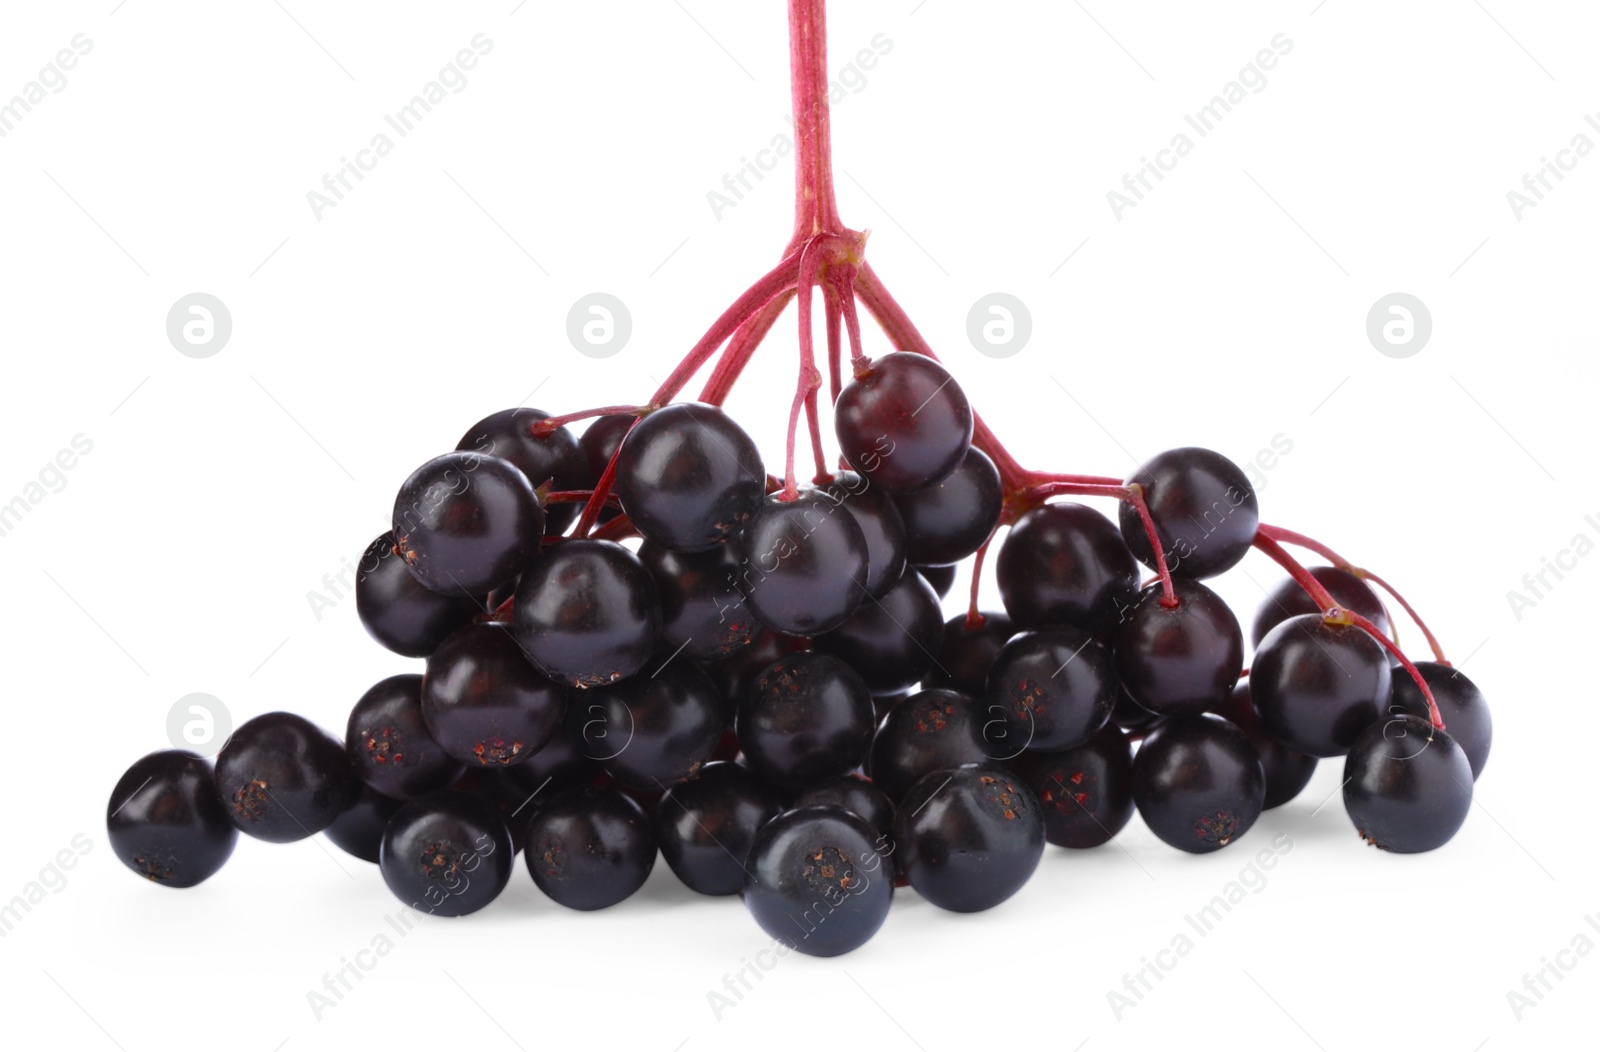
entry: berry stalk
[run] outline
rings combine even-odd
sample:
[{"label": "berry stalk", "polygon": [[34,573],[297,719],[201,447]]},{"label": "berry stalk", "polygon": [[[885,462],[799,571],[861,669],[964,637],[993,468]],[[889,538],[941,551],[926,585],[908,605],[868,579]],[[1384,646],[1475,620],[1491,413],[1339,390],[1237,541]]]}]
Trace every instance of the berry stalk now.
[{"label": "berry stalk", "polygon": [[1326,559],[1336,567],[1377,585],[1389,594],[1405,611],[1424,636],[1439,663],[1449,665],[1439,642],[1417,612],[1401,594],[1383,578],[1352,563],[1322,543],[1302,534],[1284,528],[1262,524],[1259,528],[1261,532],[1277,541],[1301,547],[1314,552]]},{"label": "berry stalk", "polygon": [[1263,527],[1259,529],[1253,545],[1279,564],[1300,584],[1324,612],[1324,620],[1331,624],[1347,624],[1360,628],[1373,638],[1399,661],[1417,685],[1428,706],[1432,725],[1441,731],[1446,728],[1431,689],[1417,668],[1392,640],[1367,618],[1342,607],[1313,575],[1291,555]]}]

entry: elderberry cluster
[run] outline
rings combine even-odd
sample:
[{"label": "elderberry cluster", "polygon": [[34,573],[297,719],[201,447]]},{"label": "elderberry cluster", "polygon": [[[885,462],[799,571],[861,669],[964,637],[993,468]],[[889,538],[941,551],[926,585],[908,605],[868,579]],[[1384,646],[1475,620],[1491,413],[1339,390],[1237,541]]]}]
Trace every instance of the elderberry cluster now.
[{"label": "elderberry cluster", "polygon": [[[1321,758],[1345,756],[1344,804],[1362,838],[1391,852],[1430,851],[1461,827],[1492,737],[1487,703],[1468,679],[1442,662],[1399,671],[1372,631],[1390,633],[1389,612],[1361,575],[1328,565],[1268,596],[1253,624],[1254,664],[1245,678],[1242,627],[1205,581],[1234,567],[1264,535],[1249,477],[1224,457],[1196,447],[1160,453],[1125,482],[1118,522],[1047,487],[1014,489],[974,441],[974,414],[958,383],[931,357],[899,352],[856,364],[833,409],[844,466],[803,487],[769,476],[752,438],[716,405],[683,402],[597,416],[580,436],[540,411],[519,408],[491,415],[401,485],[389,529],[366,548],[357,583],[358,616],[381,645],[426,666],[379,681],[353,706],[342,742],[297,715],[276,711],[240,725],[212,764],[188,752],[154,752],[128,769],[107,804],[111,843],[123,862],[156,884],[191,887],[219,870],[242,833],[280,843],[324,833],[343,850],[377,864],[390,890],[416,912],[457,917],[487,906],[509,882],[519,851],[534,883],[557,904],[586,911],[615,905],[642,886],[660,853],[683,884],[704,895],[739,895],[768,934],[805,953],[834,956],[864,944],[884,922],[897,885],[955,912],[990,909],[1013,895],[1034,872],[1047,843],[1082,850],[1106,844],[1138,813],[1156,837],[1186,852],[1215,852],[1245,837],[1263,810],[1295,798]],[[996,571],[1005,611],[942,617],[955,565],[983,550],[1004,525]]]}]

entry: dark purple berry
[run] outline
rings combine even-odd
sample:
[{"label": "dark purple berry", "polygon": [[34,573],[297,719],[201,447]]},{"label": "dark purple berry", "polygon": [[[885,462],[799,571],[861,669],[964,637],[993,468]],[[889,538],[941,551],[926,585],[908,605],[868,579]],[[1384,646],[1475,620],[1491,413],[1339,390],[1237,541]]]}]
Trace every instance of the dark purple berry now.
[{"label": "dark purple berry", "polygon": [[735,583],[737,560],[726,543],[705,552],[681,554],[645,541],[637,555],[656,584],[662,611],[661,645],[669,651],[694,660],[714,660],[727,657],[746,646],[762,629]]},{"label": "dark purple berry", "polygon": [[1293,617],[1272,630],[1255,654],[1249,679],[1252,703],[1268,735],[1296,751],[1319,757],[1343,755],[1366,727],[1380,719],[1389,700],[1393,674],[1384,649],[1371,636],[1356,626],[1328,624],[1318,613]]},{"label": "dark purple berry", "polygon": [[425,587],[407,567],[396,546],[395,537],[392,531],[379,536],[364,552],[358,570],[355,587],[358,616],[372,637],[389,650],[407,657],[426,657],[449,634],[467,623],[482,610],[478,597],[462,594],[444,594]]},{"label": "dark purple berry", "polygon": [[1077,503],[1056,503],[1033,509],[1020,517],[1007,533],[997,556],[996,577],[1007,612],[1019,628],[1064,623],[1101,636],[1117,619],[1120,611],[1135,604],[1139,587],[1138,566],[1116,526],[1098,511]]},{"label": "dark purple berry", "polygon": [[516,594],[514,614],[516,638],[535,666],[554,680],[582,688],[614,683],[642,669],[659,644],[662,613],[655,583],[637,556],[617,543],[599,540],[563,540],[535,561],[524,573]]},{"label": "dark purple berry", "polygon": [[[536,409],[520,407],[493,413],[470,428],[457,445],[457,450],[505,459],[521,471],[535,490],[549,483],[553,490],[584,490],[591,489],[598,476],[590,474],[588,460],[573,433],[563,425],[544,435],[534,434],[533,426],[550,415]],[[561,534],[577,519],[581,504],[558,504],[546,508],[545,532],[553,536]]]},{"label": "dark purple berry", "polygon": [[912,688],[934,667],[945,627],[937,594],[917,572],[906,573],[878,597],[869,596],[843,624],[813,639],[815,648],[845,660],[859,671],[874,695],[894,694]]},{"label": "dark purple berry", "polygon": [[799,653],[778,660],[762,672],[738,702],[735,728],[748,763],[757,774],[779,787],[798,788],[855,770],[865,761],[873,739],[875,720],[869,688],[852,666],[834,656],[821,653]]},{"label": "dark purple berry", "polygon": [[960,465],[941,481],[915,492],[898,494],[894,500],[905,527],[907,557],[916,565],[951,565],[975,553],[996,529],[1003,504],[1003,490],[1000,476],[992,460],[980,450],[971,447]]},{"label": "dark purple berry", "polygon": [[386,884],[399,900],[417,912],[446,918],[471,914],[492,902],[508,883],[513,863],[513,842],[504,822],[487,803],[467,793],[444,789],[406,802],[390,821],[381,844],[379,866]]},{"label": "dark purple berry", "polygon": [[[1141,466],[1127,482],[1140,487],[1161,543],[1170,573],[1195,581],[1217,575],[1235,566],[1252,547],[1259,523],[1258,500],[1248,476],[1230,460],[1208,449],[1187,447],[1162,452]],[[1147,531],[1136,507],[1124,501],[1118,512],[1124,540],[1139,560],[1154,569],[1155,563]]]},{"label": "dark purple berry", "polygon": [[766,477],[760,454],[751,438],[721,408],[698,403],[675,403],[645,415],[626,436],[617,457],[614,488],[632,524],[647,539],[674,551],[701,552],[723,542],[743,525],[764,497]]},{"label": "dark purple berry", "polygon": [[216,788],[232,822],[244,833],[268,842],[285,843],[305,839],[326,828],[345,810],[353,796],[354,772],[343,744],[303,718],[287,712],[272,712],[250,720],[235,729],[218,754],[214,775]]},{"label": "dark purple berry", "polygon": [[525,762],[551,740],[561,726],[567,690],[536,670],[506,624],[490,623],[469,625],[446,640],[428,660],[420,704],[429,731],[444,752],[462,765],[502,767]]},{"label": "dark purple berry", "polygon": [[169,750],[149,754],[132,765],[116,784],[107,805],[107,834],[113,853],[129,869],[153,883],[178,888],[194,887],[216,873],[229,860],[239,836],[215,787],[209,762],[187,751]]},{"label": "dark purple berry", "polygon": [[538,552],[545,526],[544,509],[525,475],[508,460],[466,452],[453,452],[430,460],[406,479],[395,500],[392,525],[398,551],[417,580],[434,591],[448,595],[480,597],[515,577]]},{"label": "dark purple berry", "polygon": [[780,810],[778,796],[748,769],[727,761],[707,764],[695,777],[668,788],[656,810],[656,834],[664,859],[683,884],[703,895],[732,895],[745,887],[748,855],[760,828]]},{"label": "dark purple berry", "polygon": [[1089,740],[1109,721],[1119,689],[1110,650],[1087,633],[1072,627],[1046,627],[1018,633],[1000,649],[987,678],[985,698],[989,714],[1005,723],[1005,736],[1012,748],[1051,751],[1069,750]]},{"label": "dark purple berry", "polygon": [[696,773],[711,756],[721,737],[724,725],[723,704],[708,676],[689,661],[659,656],[664,668],[574,696],[568,708],[567,733],[578,753],[600,762],[605,771],[626,786],[647,790],[661,790]]},{"label": "dark purple berry", "polygon": [[1177,607],[1164,606],[1161,584],[1153,582],[1142,591],[1136,606],[1123,612],[1122,619],[1114,626],[1111,637],[1118,677],[1136,703],[1152,712],[1170,716],[1198,714],[1222,704],[1241,675],[1243,658],[1243,640],[1239,625],[1230,610],[1216,594],[1200,583],[1184,579],[1173,579]]},{"label": "dark purple berry", "polygon": [[1473,782],[1471,768],[1465,753],[1448,733],[1435,729],[1430,723],[1410,715],[1376,721],[1361,732],[1345,758],[1343,795],[1346,810],[1363,840],[1383,850],[1399,853],[1418,853],[1432,850],[1449,841],[1462,826],[1471,807]]},{"label": "dark purple berry", "polygon": [[346,726],[346,750],[358,778],[381,795],[401,800],[450,786],[459,776],[463,767],[432,738],[422,711],[423,676],[409,674],[389,677],[372,686],[354,706]]},{"label": "dark purple berry", "polygon": [[1265,791],[1263,770],[1259,755],[1244,732],[1220,717],[1205,714],[1171,719],[1148,734],[1134,759],[1133,796],[1140,815],[1154,834],[1169,845],[1191,853],[1207,853],[1228,846],[1248,831],[1262,812]]},{"label": "dark purple berry", "polygon": [[[1309,571],[1341,606],[1368,619],[1386,635],[1392,630],[1387,612],[1377,594],[1363,580],[1348,572],[1331,566],[1313,566]],[[1307,614],[1324,614],[1302,586],[1291,577],[1281,582],[1261,603],[1252,626],[1252,646],[1257,648],[1272,629],[1291,617]]]},{"label": "dark purple berry", "polygon": [[1045,841],[1040,801],[1012,771],[996,765],[976,764],[930,772],[911,788],[897,812],[894,841],[901,866],[912,888],[937,907],[958,912],[977,912],[997,906],[1017,892],[1038,867]]},{"label": "dark purple berry", "polygon": [[651,821],[639,804],[615,788],[595,786],[567,790],[538,805],[525,830],[526,862],[535,885],[556,903],[573,909],[588,911],[613,906],[635,893],[650,875],[656,856],[656,840]]},{"label": "dark purple berry", "polygon": [[1073,749],[1057,752],[1027,752],[1014,763],[1024,782],[1040,800],[1047,839],[1053,845],[1076,849],[1094,848],[1108,842],[1124,828],[1134,813],[1133,788],[1133,754],[1126,734],[1113,724],[1107,724],[1094,737]]},{"label": "dark purple berry", "polygon": [[779,495],[767,498],[758,508],[733,545],[739,560],[737,584],[758,619],[777,631],[795,635],[815,636],[841,625],[866,599],[868,552],[865,539],[853,516],[814,491],[802,491],[796,499],[784,502]]},{"label": "dark purple berry", "polygon": [[1237,685],[1227,701],[1213,711],[1246,733],[1262,761],[1265,783],[1263,810],[1269,810],[1285,804],[1297,796],[1309,782],[1317,767],[1317,758],[1294,750],[1271,737],[1262,725],[1252,703],[1248,678]]},{"label": "dark purple berry", "polygon": [[834,502],[851,516],[861,531],[867,547],[868,565],[863,584],[869,595],[879,595],[900,577],[907,564],[905,535],[900,515],[888,491],[852,471],[839,471],[830,482],[817,486],[818,495]]},{"label": "dark purple berry", "polygon": [[[1466,755],[1475,781],[1486,763],[1492,741],[1492,720],[1486,699],[1473,682],[1457,669],[1440,663],[1423,661],[1414,663],[1430,689],[1449,735]],[[1426,701],[1412,676],[1401,668],[1392,671],[1392,690],[1388,710],[1389,715],[1412,715],[1432,722]]]},{"label": "dark purple berry", "polygon": [[742,899],[761,928],[780,944],[811,956],[835,956],[855,950],[872,938],[887,917],[893,896],[892,864],[877,853],[876,833],[862,818],[841,808],[820,806],[784,812],[761,827],[746,863],[748,874]]},{"label": "dark purple berry", "polygon": [[973,431],[973,413],[964,393],[944,366],[930,358],[906,352],[895,352],[873,361],[857,364],[853,381],[846,384],[835,403],[835,430],[844,456],[853,468],[874,483],[894,491],[913,491],[935,484],[957,469],[969,449]]},{"label": "dark purple berry", "polygon": [[979,627],[969,628],[968,615],[961,614],[946,621],[936,662],[923,679],[923,686],[931,688],[948,688],[975,696],[982,696],[986,691],[989,671],[1001,648],[1017,631],[1010,617],[1004,613],[984,612]]}]

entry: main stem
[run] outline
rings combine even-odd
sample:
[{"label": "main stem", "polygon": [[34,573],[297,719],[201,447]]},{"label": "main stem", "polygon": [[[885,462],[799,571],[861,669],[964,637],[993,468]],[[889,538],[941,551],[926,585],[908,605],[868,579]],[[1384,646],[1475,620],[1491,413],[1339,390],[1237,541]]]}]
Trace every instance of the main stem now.
[{"label": "main stem", "polygon": [[839,234],[844,231],[835,200],[832,163],[827,62],[825,0],[790,0],[789,12],[791,85],[796,142],[795,227],[791,249],[819,234]]}]

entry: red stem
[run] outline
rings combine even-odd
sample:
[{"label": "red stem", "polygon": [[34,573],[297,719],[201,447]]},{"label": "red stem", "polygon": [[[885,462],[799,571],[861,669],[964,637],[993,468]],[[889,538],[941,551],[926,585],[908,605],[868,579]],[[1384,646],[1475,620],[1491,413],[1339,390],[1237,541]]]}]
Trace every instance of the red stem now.
[{"label": "red stem", "polygon": [[590,409],[548,417],[532,425],[529,432],[536,437],[546,437],[566,424],[600,416],[635,414],[645,411],[648,407],[624,405]]},{"label": "red stem", "polygon": [[842,375],[841,362],[843,341],[842,334],[843,306],[842,299],[851,297],[848,281],[841,281],[839,272],[845,268],[838,268],[823,287],[826,317],[826,332],[828,347],[828,363],[830,386],[830,404],[837,401],[842,388]]},{"label": "red stem", "polygon": [[796,252],[788,256],[747,290],[719,317],[662,384],[648,404],[657,407],[668,404],[724,342],[764,307],[795,285],[798,275],[800,256]]},{"label": "red stem", "polygon": [[793,289],[783,292],[742,325],[730,340],[701,393],[699,401],[721,407],[748,362],[795,295]]},{"label": "red stem", "polygon": [[1418,613],[1404,597],[1384,579],[1373,573],[1355,565],[1324,544],[1300,533],[1280,527],[1261,524],[1258,531],[1277,541],[1304,548],[1320,555],[1336,567],[1377,585],[1385,591],[1404,609],[1408,616],[1423,634],[1436,659],[1440,664],[1449,665],[1439,642]]},{"label": "red stem", "polygon": [[[1115,497],[1128,503],[1134,507],[1140,518],[1155,559],[1157,576],[1162,586],[1161,605],[1167,609],[1174,609],[1181,604],[1177,598],[1160,536],[1139,486],[1092,476],[1081,476],[1092,481],[1068,481],[1072,476],[1054,476],[1052,481],[1039,482],[1025,488],[1016,496],[1015,503],[1021,507],[1028,507],[1046,497],[1064,495],[1077,495]],[[1037,473],[1027,473],[1039,477]]]},{"label": "red stem", "polygon": [[1361,628],[1398,659],[1417,685],[1427,703],[1432,724],[1441,731],[1446,728],[1431,689],[1420,672],[1404,653],[1373,622],[1358,614],[1341,607],[1323,585],[1267,532],[1271,527],[1259,528],[1253,545],[1269,556],[1283,568],[1301,585],[1324,612],[1324,620],[1331,624],[1348,624]]},{"label": "red stem", "polygon": [[839,233],[843,227],[837,209],[833,180],[827,54],[825,0],[789,0],[791,87],[796,138],[796,183],[794,239],[796,243],[824,233]]},{"label": "red stem", "polygon": [[[882,284],[870,264],[861,262],[855,284],[856,294],[874,317],[897,350],[920,354],[938,360],[936,355],[904,310]],[[1007,489],[1013,491],[1025,488],[1027,472],[1005,448],[974,411],[974,445],[993,459]]]},{"label": "red stem", "polygon": [[1000,528],[998,523],[975,553],[969,593],[969,604],[965,624],[968,631],[975,631],[983,627],[986,620],[979,610],[979,595],[981,576],[988,551]]}]

